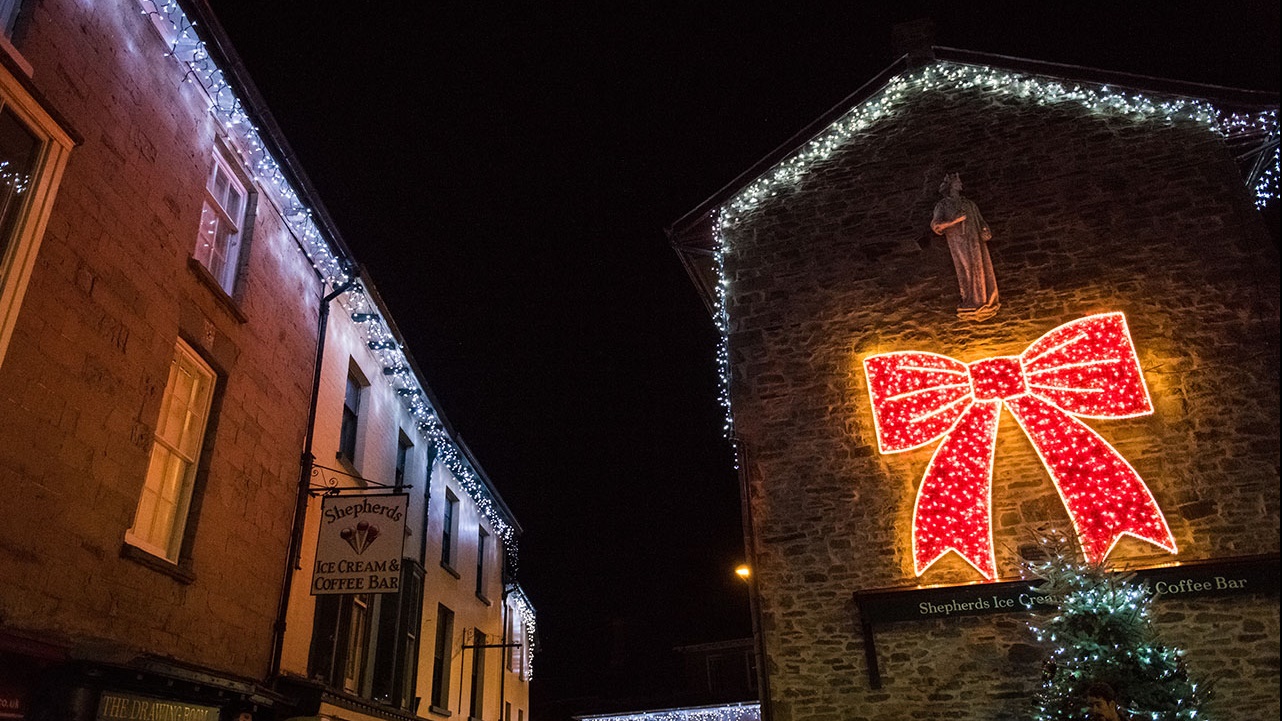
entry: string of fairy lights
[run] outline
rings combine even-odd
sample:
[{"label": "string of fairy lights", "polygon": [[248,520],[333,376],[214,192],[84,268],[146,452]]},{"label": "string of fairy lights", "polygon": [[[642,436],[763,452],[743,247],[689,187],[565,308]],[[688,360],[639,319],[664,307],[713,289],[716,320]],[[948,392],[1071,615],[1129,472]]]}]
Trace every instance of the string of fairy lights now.
[{"label": "string of fairy lights", "polygon": [[526,679],[533,678],[533,656],[536,646],[537,637],[536,630],[536,615],[532,605],[522,588],[517,584],[512,584],[509,590],[509,598],[515,603],[517,611],[521,616],[524,630],[527,653],[524,671]]},{"label": "string of fairy lights", "polygon": [[880,121],[894,114],[911,98],[924,92],[948,89],[976,89],[993,94],[1018,97],[1042,105],[1072,103],[1098,114],[1133,117],[1169,123],[1195,122],[1228,140],[1258,138],[1263,153],[1256,165],[1259,170],[1248,178],[1258,208],[1278,198],[1279,178],[1282,174],[1278,148],[1279,129],[1277,108],[1248,113],[1226,111],[1204,100],[1182,97],[1159,97],[1117,88],[997,69],[992,67],[943,61],[891,77],[880,91],[856,105],[793,153],[749,183],[713,213],[714,260],[718,278],[715,319],[720,335],[716,359],[720,377],[719,402],[725,414],[723,429],[727,437],[733,437],[734,423],[730,394],[731,378],[728,307],[729,279],[725,271],[729,248],[728,232],[756,208],[796,186],[817,164],[826,160]]},{"label": "string of fairy lights", "polygon": [[655,710],[631,713],[584,716],[578,717],[584,721],[760,721],[761,715],[760,702],[743,703]]},{"label": "string of fairy lights", "polygon": [[[302,251],[327,287],[338,287],[352,279],[349,268],[314,221],[312,209],[305,203],[266,144],[225,72],[210,54],[196,27],[176,0],[154,0],[142,3],[142,12],[170,28],[172,39],[167,55],[176,59],[185,71],[184,81],[197,83],[209,99],[209,112],[236,140],[245,165],[255,184],[278,204],[285,222],[296,238]],[[489,488],[453,439],[428,399],[400,344],[362,284],[355,283],[338,301],[362,330],[368,348],[382,364],[385,378],[417,425],[417,430],[436,450],[438,459],[449,469],[501,539],[512,571],[516,571],[518,547],[516,531],[496,502]],[[533,637],[535,621],[534,611],[523,593],[519,595],[528,633]]]},{"label": "string of fairy lights", "polygon": [[8,186],[13,191],[15,195],[20,195],[29,187],[30,181],[30,176],[16,169],[11,169],[9,160],[0,161],[0,185]]}]

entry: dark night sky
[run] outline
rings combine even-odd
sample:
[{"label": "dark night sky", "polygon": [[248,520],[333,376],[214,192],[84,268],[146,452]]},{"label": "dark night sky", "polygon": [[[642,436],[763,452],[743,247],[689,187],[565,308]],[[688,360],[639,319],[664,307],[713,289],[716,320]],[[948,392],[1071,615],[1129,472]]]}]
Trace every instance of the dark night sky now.
[{"label": "dark night sky", "polygon": [[462,434],[524,527],[520,579],[538,609],[542,641],[535,692],[568,693],[574,679],[615,694],[596,672],[608,662],[614,619],[662,646],[737,637],[750,633],[744,587],[730,573],[742,554],[737,484],[719,428],[712,322],[667,243],[663,229],[891,63],[891,24],[923,17],[934,18],[938,45],[1168,78],[1278,92],[1278,2],[942,3],[494,3],[302,3],[209,1],[349,245],[370,271],[451,422]]}]

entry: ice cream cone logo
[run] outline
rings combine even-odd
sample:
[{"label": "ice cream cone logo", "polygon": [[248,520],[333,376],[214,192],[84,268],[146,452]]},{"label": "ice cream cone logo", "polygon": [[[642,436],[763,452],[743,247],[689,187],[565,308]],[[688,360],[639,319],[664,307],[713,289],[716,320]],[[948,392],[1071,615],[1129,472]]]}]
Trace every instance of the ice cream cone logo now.
[{"label": "ice cream cone logo", "polygon": [[340,531],[340,537],[354,549],[358,555],[363,553],[379,535],[378,527],[362,520],[353,527],[349,527]]}]

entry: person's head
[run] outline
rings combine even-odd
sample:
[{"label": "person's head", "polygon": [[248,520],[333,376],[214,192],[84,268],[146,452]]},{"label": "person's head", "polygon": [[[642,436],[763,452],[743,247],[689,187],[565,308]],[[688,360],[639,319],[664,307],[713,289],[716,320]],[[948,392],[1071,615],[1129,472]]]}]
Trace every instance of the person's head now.
[{"label": "person's head", "polygon": [[1086,694],[1088,710],[1088,718],[1092,721],[1120,721],[1120,716],[1118,708],[1116,694],[1110,685],[1102,682],[1097,682],[1090,685],[1086,690]]},{"label": "person's head", "polygon": [[948,195],[955,191],[960,192],[962,184],[958,173],[949,173],[944,176],[942,183],[939,188],[939,192],[943,195]]}]

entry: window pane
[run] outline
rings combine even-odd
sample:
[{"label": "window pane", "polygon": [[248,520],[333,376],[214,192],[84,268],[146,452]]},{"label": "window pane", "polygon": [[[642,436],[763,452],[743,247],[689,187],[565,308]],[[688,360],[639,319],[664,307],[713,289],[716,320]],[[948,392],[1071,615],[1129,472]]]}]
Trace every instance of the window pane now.
[{"label": "window pane", "polygon": [[359,413],[360,407],[360,402],[361,386],[355,378],[349,375],[347,379],[347,383],[345,397],[345,404],[349,410],[354,414]]},{"label": "window pane", "polygon": [[185,526],[196,462],[205,430],[213,388],[213,373],[180,341],[172,362],[157,424],[147,472],[129,537],[144,544],[148,549],[176,561]]},{"label": "window pane", "polygon": [[241,223],[241,210],[242,196],[240,191],[233,186],[229,188],[227,200],[224,205],[227,215],[231,223],[238,227]]},{"label": "window pane", "polygon": [[347,661],[344,674],[344,686],[346,690],[359,692],[368,651],[369,611],[369,597],[364,595],[353,595],[351,619],[347,648]]},{"label": "window pane", "polygon": [[213,184],[210,190],[212,195],[217,202],[225,208],[227,193],[230,187],[230,181],[224,169],[220,164],[216,162],[213,180]]},{"label": "window pane", "polygon": [[432,674],[431,703],[440,708],[448,708],[449,702],[449,665],[451,658],[454,613],[444,605],[438,605],[436,636],[434,647],[434,664]]},{"label": "window pane", "polygon": [[24,193],[30,183],[30,175],[39,152],[40,142],[6,106],[0,113],[0,258],[7,250]]},{"label": "window pane", "polygon": [[242,226],[246,203],[246,193],[219,154],[215,155],[207,189],[208,195],[204,204],[194,257],[206,267],[225,291],[230,294],[234,288],[239,255]]}]

